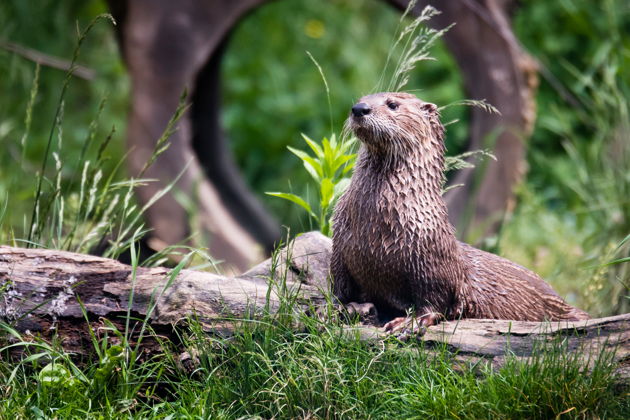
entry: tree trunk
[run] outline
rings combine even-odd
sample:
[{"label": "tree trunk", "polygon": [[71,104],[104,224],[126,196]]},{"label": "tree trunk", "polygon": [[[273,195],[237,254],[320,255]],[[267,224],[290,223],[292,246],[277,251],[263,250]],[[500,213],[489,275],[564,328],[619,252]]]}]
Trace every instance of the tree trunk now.
[{"label": "tree trunk", "polygon": [[[98,335],[109,322],[124,332],[129,298],[134,293],[130,311],[135,319],[146,319],[155,333],[179,344],[173,326],[194,315],[207,332],[223,334],[231,332],[233,319],[257,316],[267,310],[274,312],[279,307],[283,293],[297,296],[296,304],[305,308],[324,304],[331,248],[331,240],[318,233],[308,233],[297,238],[275,258],[264,262],[238,277],[227,277],[211,273],[188,270],[177,272],[163,268],[134,268],[116,261],[93,256],[52,250],[0,247],[0,319],[11,324],[28,339],[31,334],[50,340],[56,334],[67,351],[86,353],[92,346],[88,326]],[[626,369],[630,359],[630,314],[613,317],[579,322],[559,322],[549,323],[472,319],[446,322],[430,327],[422,338],[428,347],[447,344],[461,360],[487,359],[499,367],[504,361],[508,351],[522,358],[533,357],[548,341],[563,340],[567,350],[585,358],[597,355],[603,350],[616,350],[612,359]],[[358,328],[362,338],[369,341],[382,340],[388,336],[379,328],[361,325],[347,328],[349,334],[354,334]],[[157,340],[145,339],[142,346],[147,353],[161,351]],[[137,333],[141,328],[133,321],[131,325]]]},{"label": "tree trunk", "polygon": [[[220,90],[219,69],[226,40],[230,32],[246,14],[270,0],[183,0],[176,2],[168,0],[108,0],[112,12],[118,21],[118,36],[132,82],[131,109],[128,126],[129,170],[134,175],[143,167],[168,121],[175,111],[181,92],[188,87],[193,106],[191,112],[183,117],[176,132],[170,137],[171,145],[145,175],[158,181],[139,188],[139,200],[145,204],[162,188],[181,175],[175,188],[186,194],[197,207],[198,217],[192,219],[171,193],[154,204],[147,212],[147,220],[152,229],[150,247],[158,249],[181,242],[194,230],[210,237],[210,253],[238,273],[247,268],[260,256],[260,244],[269,251],[280,236],[279,224],[270,217],[247,187],[230,153],[220,126]],[[537,83],[535,62],[522,50],[511,29],[507,9],[511,2],[495,0],[440,1],[436,6],[442,13],[430,22],[440,28],[457,23],[444,37],[461,70],[468,98],[486,99],[501,111],[502,116],[490,115],[476,108],[471,111],[469,149],[492,148],[498,160],[487,164],[478,179],[472,170],[462,170],[452,183],[465,185],[451,190],[446,196],[450,217],[462,237],[469,220],[484,234],[495,230],[513,199],[513,187],[521,180],[524,173],[525,141],[531,132],[535,116],[534,94]],[[386,0],[400,9],[407,8],[408,0]],[[416,8],[417,13],[428,2],[420,1]],[[193,219],[199,220],[199,226],[188,226]]]},{"label": "tree trunk", "polygon": [[[157,180],[138,189],[139,200],[146,204],[159,191],[177,178],[175,189],[185,193],[197,210],[196,218],[191,217],[171,192],[148,208],[146,216],[152,229],[149,245],[156,249],[182,242],[193,232],[202,232],[209,240],[210,254],[225,262],[225,269],[240,273],[262,258],[260,242],[268,249],[280,236],[280,229],[245,187],[225,146],[218,119],[219,89],[218,70],[222,55],[222,47],[229,32],[244,14],[267,0],[245,0],[229,2],[218,0],[197,1],[143,0],[130,1],[110,0],[110,8],[120,22],[119,37],[121,48],[131,77],[131,108],[128,124],[129,171],[135,176],[144,166],[153,152],[157,141],[177,107],[181,93],[187,89],[194,103],[191,112],[181,119],[176,130],[169,138],[170,146],[145,173],[145,177]],[[207,177],[218,170],[231,180],[229,188],[239,199],[231,199],[222,193],[226,186]],[[204,168],[222,158],[220,167]],[[195,145],[199,146],[206,155],[198,157]],[[256,229],[247,229],[251,221],[256,221]],[[199,226],[190,226],[191,220],[199,220]],[[193,121],[190,115],[200,117]]]}]

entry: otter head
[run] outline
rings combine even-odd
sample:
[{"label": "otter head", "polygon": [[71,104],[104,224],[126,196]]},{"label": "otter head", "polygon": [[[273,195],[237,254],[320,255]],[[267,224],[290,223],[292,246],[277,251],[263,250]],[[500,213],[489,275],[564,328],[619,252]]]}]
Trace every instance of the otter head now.
[{"label": "otter head", "polygon": [[428,147],[427,143],[442,142],[443,131],[436,105],[422,101],[415,96],[407,93],[397,92],[387,92],[374,94],[362,97],[352,108],[348,121],[348,126],[370,151],[381,154],[405,154],[412,151]]}]

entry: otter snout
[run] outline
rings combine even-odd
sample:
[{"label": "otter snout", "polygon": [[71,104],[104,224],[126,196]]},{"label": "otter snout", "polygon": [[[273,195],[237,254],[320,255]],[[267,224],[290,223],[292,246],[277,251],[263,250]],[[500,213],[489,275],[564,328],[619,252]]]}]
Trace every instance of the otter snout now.
[{"label": "otter snout", "polygon": [[352,107],[352,115],[355,117],[361,117],[370,113],[371,111],[371,107],[366,103],[362,102],[357,104]]}]

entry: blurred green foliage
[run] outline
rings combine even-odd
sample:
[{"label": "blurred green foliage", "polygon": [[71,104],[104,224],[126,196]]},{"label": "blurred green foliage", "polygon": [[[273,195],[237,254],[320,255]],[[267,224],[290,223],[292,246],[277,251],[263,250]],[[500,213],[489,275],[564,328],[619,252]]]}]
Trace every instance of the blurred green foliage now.
[{"label": "blurred green foliage", "polygon": [[[10,198],[10,206],[3,224],[13,226],[23,226],[31,211],[36,173],[40,168],[66,72],[43,65],[40,70],[37,96],[34,101],[30,128],[25,139],[24,160],[20,143],[26,131],[25,122],[26,112],[35,75],[36,65],[31,61],[2,47],[9,42],[70,62],[77,42],[78,24],[82,29],[96,16],[107,11],[103,2],[70,0],[63,3],[63,8],[57,1],[43,0],[36,3],[16,0],[0,1],[0,124],[0,201]],[[123,138],[127,109],[128,77],[120,59],[110,23],[101,22],[94,27],[81,49],[78,63],[96,71],[96,77],[90,81],[75,77],[71,81],[64,103],[61,133],[55,133],[55,138],[61,138],[63,145],[62,159],[67,164],[62,176],[64,181],[79,177],[83,164],[79,159],[83,145],[90,134],[90,123],[98,113],[102,100],[108,100],[103,108],[99,126],[95,127],[95,136],[101,142],[115,126],[113,156],[109,156],[105,166],[111,170],[125,153]],[[75,182],[75,191],[80,186]]]},{"label": "blurred green foliage", "polygon": [[[628,283],[628,264],[619,264],[607,271],[586,268],[628,254],[628,249],[614,249],[630,230],[628,164],[624,160],[630,143],[627,112],[630,83],[630,2],[623,0],[561,0],[550,2],[522,0],[514,10],[514,29],[521,43],[541,63],[541,83],[537,97],[538,115],[535,131],[530,141],[528,181],[520,187],[519,206],[508,219],[499,238],[500,252],[539,272],[571,301],[598,315],[622,310],[623,283]],[[401,15],[383,2],[371,0],[280,0],[267,4],[247,16],[232,34],[223,65],[223,121],[236,157],[250,185],[283,224],[292,226],[296,231],[310,228],[307,218],[287,202],[263,196],[263,191],[290,191],[302,197],[314,188],[299,159],[287,152],[286,146],[301,147],[300,133],[319,139],[340,131],[349,108],[356,99],[376,88]],[[34,63],[0,47],[0,217],[0,230],[19,230],[31,208],[33,185],[53,120],[65,72],[42,66],[23,160],[19,143],[25,132],[25,114],[35,73]],[[96,71],[97,77],[91,81],[74,78],[66,97],[62,128],[63,160],[69,163],[62,174],[64,180],[75,178],[81,167],[78,157],[103,98],[107,98],[95,135],[101,142],[115,125],[116,132],[107,154],[110,169],[125,154],[124,135],[130,83],[119,55],[111,25],[98,24],[87,39],[78,62]],[[78,24],[82,27],[107,8],[101,0],[38,1],[5,0],[0,3],[0,46],[7,41],[70,61],[76,41]],[[407,88],[426,100],[442,105],[466,98],[458,70],[442,43],[431,50],[436,61],[424,62],[414,71]],[[467,108],[451,106],[444,111],[443,121],[462,120],[448,126],[447,143],[451,155],[460,152],[466,140]],[[327,106],[326,92],[317,68],[306,55],[308,50],[320,64],[330,87],[332,111]]]},{"label": "blurred green foliage", "polygon": [[[546,266],[538,271],[560,287],[561,294],[572,296],[583,307],[598,315],[629,311],[630,264],[603,265],[615,257],[622,259],[630,254],[630,246],[619,243],[630,233],[630,63],[630,2],[619,0],[595,2],[564,0],[546,3],[531,1],[524,2],[515,22],[515,29],[521,41],[540,61],[542,81],[537,98],[538,110],[537,127],[530,141],[528,185],[523,186],[519,209],[505,227],[502,248],[508,256],[522,254],[517,259],[529,267]],[[521,258],[525,252],[530,257]]]},{"label": "blurred green foliage", "polygon": [[[360,97],[376,90],[400,22],[400,13],[382,1],[329,0],[316,2],[300,1],[284,1],[272,2],[258,9],[243,21],[232,36],[223,68],[224,86],[224,123],[238,161],[256,192],[284,190],[291,178],[290,189],[301,197],[307,193],[308,175],[301,170],[301,161],[288,156],[285,146],[302,147],[300,132],[317,139],[339,132],[352,104]],[[424,61],[415,70],[407,87],[427,101],[444,105],[464,98],[461,77],[443,44],[439,43],[432,51],[435,61]],[[281,217],[282,223],[296,226],[295,217],[302,215],[288,203],[264,197],[265,204]],[[452,150],[465,143],[466,126],[462,123],[449,126],[448,144]],[[325,88],[316,67],[306,55],[308,50],[323,68],[331,93],[333,127],[331,128]],[[443,117],[445,121],[466,118],[466,109],[459,107],[445,109]],[[265,41],[261,42],[261,34],[265,34]],[[309,228],[298,224],[297,229]]]},{"label": "blurred green foliage", "polygon": [[[541,64],[541,82],[536,100],[538,110],[536,130],[530,141],[529,153],[565,156],[561,143],[562,137],[570,136],[587,143],[593,135],[588,116],[585,121],[583,113],[588,111],[579,96],[592,85],[587,81],[596,82],[601,75],[597,74],[602,65],[610,64],[624,89],[630,88],[630,2],[622,0],[606,0],[593,2],[582,0],[563,0],[555,2],[542,2],[534,0],[522,1],[514,20],[514,29],[521,43]],[[547,170],[534,162],[528,178],[540,187],[546,183]]]}]

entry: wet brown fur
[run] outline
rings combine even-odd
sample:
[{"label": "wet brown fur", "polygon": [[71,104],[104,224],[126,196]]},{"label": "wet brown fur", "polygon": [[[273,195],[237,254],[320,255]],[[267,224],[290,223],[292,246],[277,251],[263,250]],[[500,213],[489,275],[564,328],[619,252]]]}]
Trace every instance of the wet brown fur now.
[{"label": "wet brown fur", "polygon": [[[540,321],[546,320],[580,320],[590,318],[587,313],[569,305],[553,291],[551,287],[536,274],[506,259],[480,250],[457,240],[447,216],[447,209],[441,195],[444,165],[443,128],[435,105],[423,102],[413,95],[405,93],[381,93],[363,97],[359,102],[367,104],[371,109],[370,113],[361,117],[350,116],[347,123],[362,143],[351,184],[336,205],[333,222],[333,248],[331,266],[334,293],[341,302],[372,302],[381,313],[401,314],[413,307],[417,315],[432,312],[442,314],[446,319],[479,318]],[[399,106],[395,111],[388,106],[392,102]]]}]

